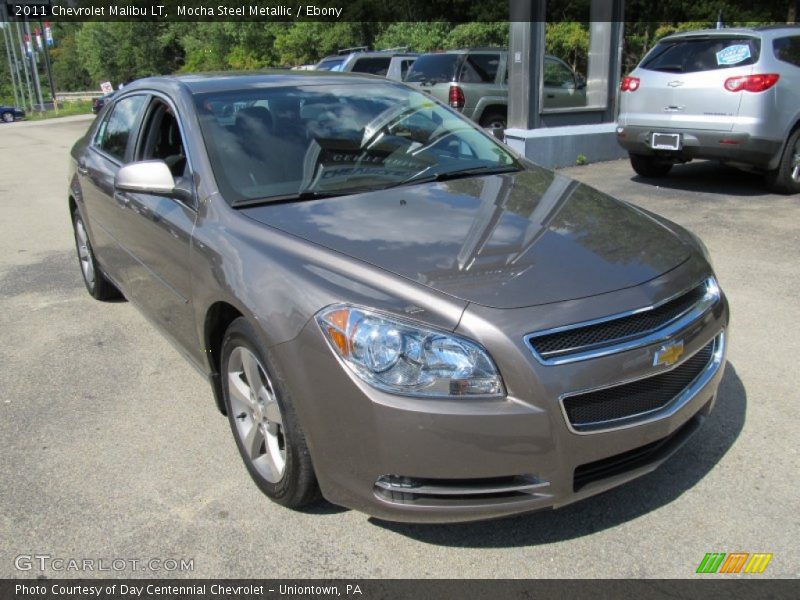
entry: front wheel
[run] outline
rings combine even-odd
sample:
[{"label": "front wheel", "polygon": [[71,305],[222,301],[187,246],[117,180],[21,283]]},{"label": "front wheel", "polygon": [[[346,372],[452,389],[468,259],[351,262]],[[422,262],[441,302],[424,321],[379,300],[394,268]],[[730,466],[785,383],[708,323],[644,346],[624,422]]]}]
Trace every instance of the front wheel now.
[{"label": "front wheel", "polygon": [[654,156],[650,156],[630,153],[629,156],[632,167],[637,174],[643,177],[650,178],[659,178],[667,175],[674,164]]},{"label": "front wheel", "polygon": [[4,112],[2,115],[2,120],[7,123],[11,123],[15,120],[14,115],[10,112]]},{"label": "front wheel", "polygon": [[223,342],[221,368],[225,404],[230,426],[243,461],[251,477],[264,494],[277,503],[290,508],[301,508],[319,499],[319,491],[309,452],[285,383],[274,368],[268,370],[268,354],[259,342],[256,333],[246,319],[240,318],[234,321],[226,332]]},{"label": "front wheel", "polygon": [[791,194],[800,193],[800,128],[789,137],[782,157],[778,167],[774,170],[767,172],[766,179],[767,185],[771,191],[784,194]]},{"label": "front wheel", "polygon": [[507,126],[507,117],[506,113],[498,110],[489,111],[481,117],[480,122],[481,127],[492,130],[505,130]]}]

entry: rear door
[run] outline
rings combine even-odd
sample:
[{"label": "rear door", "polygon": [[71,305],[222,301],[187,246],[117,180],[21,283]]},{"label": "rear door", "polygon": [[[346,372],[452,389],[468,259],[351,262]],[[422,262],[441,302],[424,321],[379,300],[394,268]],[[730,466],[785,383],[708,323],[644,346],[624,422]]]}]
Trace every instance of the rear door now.
[{"label": "rear door", "polygon": [[622,94],[622,108],[627,125],[661,126],[665,129],[693,129],[719,131],[731,131],[739,111],[742,94],[728,91],[724,86],[728,78],[751,74],[761,52],[760,39],[739,35],[700,35],[660,42],[645,58],[632,75],[641,79],[638,90]]}]

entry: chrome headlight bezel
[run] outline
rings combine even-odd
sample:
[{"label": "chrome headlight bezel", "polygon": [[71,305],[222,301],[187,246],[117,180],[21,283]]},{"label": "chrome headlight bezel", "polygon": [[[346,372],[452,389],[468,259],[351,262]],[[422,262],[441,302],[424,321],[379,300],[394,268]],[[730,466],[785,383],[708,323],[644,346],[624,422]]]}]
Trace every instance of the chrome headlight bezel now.
[{"label": "chrome headlight bezel", "polygon": [[502,398],[506,396],[505,386],[497,367],[486,349],[478,343],[448,331],[378,310],[347,304],[334,304],[323,309],[315,315],[315,319],[332,351],[343,364],[362,381],[379,390],[396,395],[434,399]]}]

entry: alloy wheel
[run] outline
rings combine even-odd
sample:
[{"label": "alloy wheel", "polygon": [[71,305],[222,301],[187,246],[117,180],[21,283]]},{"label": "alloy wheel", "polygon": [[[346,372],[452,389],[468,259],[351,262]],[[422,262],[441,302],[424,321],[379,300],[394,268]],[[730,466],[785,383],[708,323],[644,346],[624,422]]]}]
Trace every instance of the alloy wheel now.
[{"label": "alloy wheel", "polygon": [[793,150],[793,153],[791,167],[791,172],[790,172],[792,180],[796,182],[796,183],[800,183],[800,139],[798,139]]},{"label": "alloy wheel", "polygon": [[88,286],[91,288],[95,285],[95,269],[88,236],[81,219],[77,218],[75,224],[75,228],[78,245],[78,253],[83,276]]},{"label": "alloy wheel", "polygon": [[237,346],[231,353],[228,363],[227,384],[232,413],[236,427],[236,433],[249,460],[262,477],[273,484],[280,481],[286,469],[286,443],[283,431],[283,418],[273,386],[263,366],[253,352],[243,346]]}]

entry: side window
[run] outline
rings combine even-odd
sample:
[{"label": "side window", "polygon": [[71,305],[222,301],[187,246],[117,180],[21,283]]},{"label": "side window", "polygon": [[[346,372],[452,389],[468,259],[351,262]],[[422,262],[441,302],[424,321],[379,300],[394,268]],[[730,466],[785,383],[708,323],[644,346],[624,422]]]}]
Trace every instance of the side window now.
[{"label": "side window", "polygon": [[391,58],[389,57],[364,57],[356,60],[352,69],[352,72],[356,72],[372,74],[381,76],[385,76],[387,74]]},{"label": "side window", "polygon": [[778,60],[800,67],[800,36],[794,36],[775,39],[773,45],[775,55]]},{"label": "side window", "polygon": [[464,83],[493,83],[496,78],[500,60],[500,54],[469,54],[466,58],[462,66],[460,81]]},{"label": "side window", "polygon": [[544,85],[548,87],[568,87],[575,84],[575,80],[573,72],[567,66],[560,62],[550,59],[546,59],[544,65]]},{"label": "side window", "polygon": [[94,141],[95,146],[111,156],[119,160],[123,160],[132,129],[136,122],[137,118],[145,100],[145,96],[139,95],[124,98],[116,103],[105,122],[101,124]]},{"label": "side window", "polygon": [[159,159],[164,161],[170,169],[174,177],[180,177],[188,175],[185,148],[177,119],[169,106],[160,100],[154,100],[148,113],[143,135],[136,156],[136,160],[150,160]]},{"label": "side window", "polygon": [[401,80],[405,80],[407,74],[409,69],[413,63],[415,59],[409,59],[405,60],[402,60],[400,65],[401,71]]}]

